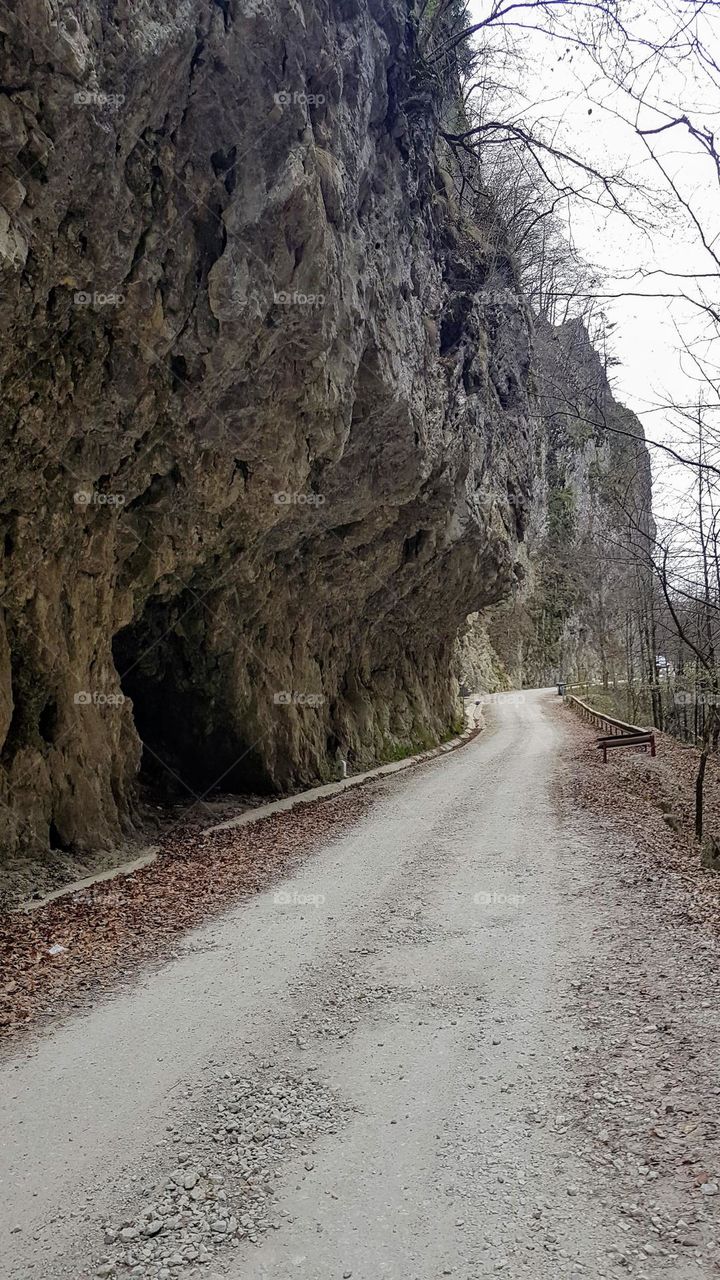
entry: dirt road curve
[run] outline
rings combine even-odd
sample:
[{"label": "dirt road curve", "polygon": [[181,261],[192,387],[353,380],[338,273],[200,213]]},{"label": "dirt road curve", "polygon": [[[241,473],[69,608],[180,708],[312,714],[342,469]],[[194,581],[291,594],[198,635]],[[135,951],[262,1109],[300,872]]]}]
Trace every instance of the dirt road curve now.
[{"label": "dirt road curve", "polygon": [[429,1280],[440,1277],[666,1276],[675,1280],[720,1274],[717,1114],[720,1109],[718,958],[711,942],[682,929],[682,903],[607,832],[564,810],[557,793],[568,730],[552,693],[534,693],[497,700],[484,733],[466,748],[383,783],[381,798],[355,827],[306,863],[301,872],[187,937],[176,959],[103,1005],[73,1018],[1,1067],[2,1155],[0,1274],[19,1280],[58,1280],[62,1276],[209,1277],[233,1280]]}]

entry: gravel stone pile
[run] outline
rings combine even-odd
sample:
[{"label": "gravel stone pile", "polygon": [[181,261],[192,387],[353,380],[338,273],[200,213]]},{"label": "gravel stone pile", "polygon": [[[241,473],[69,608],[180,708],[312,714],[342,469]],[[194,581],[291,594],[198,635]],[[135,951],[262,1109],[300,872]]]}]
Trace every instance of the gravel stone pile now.
[{"label": "gravel stone pile", "polygon": [[[217,1081],[214,1116],[200,1125],[193,1138],[180,1137],[187,1149],[178,1150],[176,1166],[165,1180],[148,1192],[148,1203],[139,1214],[105,1228],[105,1251],[95,1272],[98,1278],[134,1276],[138,1280],[208,1280],[208,1267],[219,1249],[248,1240],[255,1244],[266,1231],[281,1227],[281,1216],[275,1212],[274,1179],[279,1166],[294,1155],[310,1156],[312,1142],[321,1134],[335,1132],[342,1121],[342,1111],[333,1093],[309,1074],[301,1077],[277,1076],[270,1069],[255,1078],[225,1076]],[[305,1160],[304,1169],[310,1172],[313,1161]]]}]

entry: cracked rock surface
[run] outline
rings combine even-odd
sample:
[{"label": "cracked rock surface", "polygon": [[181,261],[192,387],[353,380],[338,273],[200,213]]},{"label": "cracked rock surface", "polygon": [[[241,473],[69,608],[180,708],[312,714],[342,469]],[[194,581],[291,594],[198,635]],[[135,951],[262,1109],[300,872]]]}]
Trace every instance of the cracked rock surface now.
[{"label": "cracked rock surface", "polygon": [[436,139],[442,104],[423,81],[405,1],[137,0],[104,6],[27,1],[0,14],[0,304],[3,467],[0,645],[0,839],[5,852],[57,857],[111,849],[137,831],[136,778],[198,797],[220,782],[227,791],[260,792],[337,776],[338,755],[355,768],[429,744],[450,733],[458,711],[450,670],[454,637],[466,614],[502,597],[511,587],[525,530],[532,470],[528,418],[529,323],[505,249],[461,217]]}]

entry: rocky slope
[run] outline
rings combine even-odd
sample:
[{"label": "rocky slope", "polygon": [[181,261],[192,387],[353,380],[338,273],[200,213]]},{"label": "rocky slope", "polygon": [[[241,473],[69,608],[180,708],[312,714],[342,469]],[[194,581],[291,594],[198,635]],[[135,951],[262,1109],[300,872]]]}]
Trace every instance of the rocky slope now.
[{"label": "rocky slope", "polygon": [[[531,432],[536,461],[533,501],[527,522],[520,591],[497,607],[483,611],[470,627],[474,645],[493,654],[490,688],[501,688],[498,679],[509,678],[514,685],[543,686],[559,680],[596,682],[625,677],[628,616],[637,606],[639,592],[652,593],[639,530],[653,528],[650,458],[639,419],[614,397],[604,365],[581,321],[570,321],[556,328],[538,320],[533,341],[534,393]],[[464,662],[469,642],[466,637],[460,654]]]},{"label": "rocky slope", "polygon": [[494,646],[490,637],[489,628],[494,611],[490,609],[470,614],[458,636],[455,659],[461,693],[467,697],[475,693],[505,691],[513,687],[511,679],[498,652],[502,645]]},{"label": "rocky slope", "polygon": [[466,614],[500,599],[511,587],[526,522],[532,462],[528,433],[529,330],[524,305],[512,301],[513,269],[459,213],[448,165],[436,142],[442,95],[423,75],[407,0],[214,0],[105,0],[101,5],[28,0],[15,16],[0,11],[0,231],[4,465],[2,624],[0,628],[1,839],[5,851],[80,853],[116,844],[135,830],[139,774],[191,797],[212,788],[271,790],[332,773],[339,753],[356,766],[447,733],[458,710],[450,667],[455,634]]}]

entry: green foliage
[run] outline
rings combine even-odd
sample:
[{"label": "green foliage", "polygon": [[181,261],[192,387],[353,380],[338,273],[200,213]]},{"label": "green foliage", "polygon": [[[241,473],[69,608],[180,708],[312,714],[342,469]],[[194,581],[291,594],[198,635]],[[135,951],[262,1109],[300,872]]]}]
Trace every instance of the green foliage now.
[{"label": "green foliage", "polygon": [[423,17],[423,25],[428,26],[432,26],[433,20],[438,11],[440,4],[440,0],[428,0],[428,2]]},{"label": "green foliage", "polygon": [[607,495],[608,487],[608,480],[607,469],[602,465],[598,459],[594,459],[588,466],[588,481],[590,488],[591,494],[603,497]]},{"label": "green foliage", "polygon": [[595,429],[591,423],[587,423],[576,417],[567,416],[565,424],[565,433],[567,441],[576,447],[581,448],[590,442],[593,438],[595,434]]},{"label": "green foliage", "polygon": [[379,760],[383,763],[397,762],[430,749],[438,745],[438,739],[427,731],[416,734],[413,738],[386,741],[379,755]]},{"label": "green foliage", "polygon": [[553,543],[558,544],[566,544],[571,542],[575,535],[576,528],[575,507],[573,493],[567,486],[560,488],[551,488],[548,494],[548,541],[551,549]]},{"label": "green foliage", "polygon": [[582,595],[576,548],[577,519],[573,491],[556,476],[556,483],[548,490],[548,513],[547,534],[541,555],[535,590],[528,604],[528,610],[533,626],[533,639],[529,647],[528,668],[540,671],[560,664],[560,644],[565,626],[577,607]]},{"label": "green foliage", "polygon": [[440,57],[441,63],[440,73],[444,81],[448,76],[456,81],[474,65],[477,55],[470,38],[463,34],[470,24],[465,0],[428,0],[417,25],[418,41],[421,58]]}]

